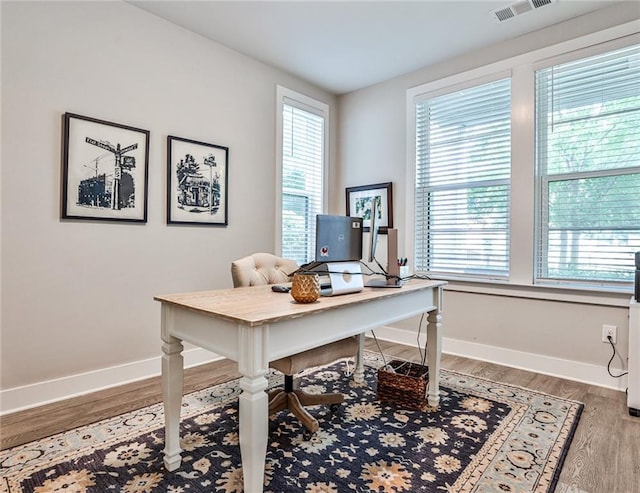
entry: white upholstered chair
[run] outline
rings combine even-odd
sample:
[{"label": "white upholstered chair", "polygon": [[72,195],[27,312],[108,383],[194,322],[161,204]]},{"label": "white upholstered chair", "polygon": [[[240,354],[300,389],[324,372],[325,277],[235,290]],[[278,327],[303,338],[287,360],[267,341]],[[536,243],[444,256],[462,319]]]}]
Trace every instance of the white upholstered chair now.
[{"label": "white upholstered chair", "polygon": [[[325,365],[341,359],[355,356],[358,350],[358,342],[354,336],[270,362],[269,366],[283,373],[285,377],[284,388],[271,391],[269,395],[269,413],[273,414],[288,408],[303,424],[310,433],[315,433],[319,427],[317,420],[306,410],[304,406],[325,405],[335,406],[343,402],[344,396],[339,393],[309,394],[298,388],[298,382],[293,378],[297,373],[309,368]],[[232,262],[231,271],[234,287],[238,287],[284,283],[289,282],[291,274],[299,268],[295,261],[278,257],[268,253],[257,253]]]}]

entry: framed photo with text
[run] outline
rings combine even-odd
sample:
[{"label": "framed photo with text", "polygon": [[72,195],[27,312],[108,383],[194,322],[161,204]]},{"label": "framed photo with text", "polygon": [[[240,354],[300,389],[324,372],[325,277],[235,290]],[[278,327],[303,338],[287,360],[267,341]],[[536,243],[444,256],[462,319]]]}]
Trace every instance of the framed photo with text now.
[{"label": "framed photo with text", "polygon": [[228,226],[228,147],[221,146],[168,135],[167,146],[167,223],[216,226]]},{"label": "framed photo with text", "polygon": [[124,221],[147,222],[147,212],[149,131],[129,126],[65,112],[63,116],[63,149],[61,219]]},{"label": "framed photo with text", "polygon": [[370,231],[371,217],[371,204],[374,198],[377,202],[379,234],[386,234],[388,228],[393,228],[392,199],[392,182],[370,185],[352,187],[346,188],[346,215],[351,216],[362,217],[364,230],[366,232]]}]

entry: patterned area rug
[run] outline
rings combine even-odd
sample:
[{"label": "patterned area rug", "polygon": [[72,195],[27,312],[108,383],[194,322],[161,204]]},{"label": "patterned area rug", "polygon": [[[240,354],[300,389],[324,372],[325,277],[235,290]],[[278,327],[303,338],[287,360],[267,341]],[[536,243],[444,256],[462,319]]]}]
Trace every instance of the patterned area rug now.
[{"label": "patterned area rug", "polygon": [[[344,362],[307,373],[302,384],[306,390],[320,392],[330,389],[345,393],[346,401],[335,414],[321,407],[311,408],[320,423],[320,431],[306,441],[302,427],[286,410],[271,418],[264,492],[338,493],[359,492],[393,493],[444,492],[553,492],[583,406],[579,403],[447,370],[441,372],[441,406],[421,411],[380,404],[376,397],[376,368],[381,365],[380,356],[367,352],[366,381],[360,387],[344,376]],[[1,452],[0,457],[1,493],[95,492],[158,493],[220,492],[242,493],[242,472],[238,441],[238,381],[234,381],[184,396],[181,431],[183,454],[182,468],[169,474],[163,467],[163,412],[160,404]],[[271,374],[271,385],[278,385],[280,377]]]}]

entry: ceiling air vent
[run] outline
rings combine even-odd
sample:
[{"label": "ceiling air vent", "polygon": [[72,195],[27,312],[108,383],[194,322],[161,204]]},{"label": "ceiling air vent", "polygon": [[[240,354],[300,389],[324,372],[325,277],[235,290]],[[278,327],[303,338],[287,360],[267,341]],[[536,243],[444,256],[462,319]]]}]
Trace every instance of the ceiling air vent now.
[{"label": "ceiling air vent", "polygon": [[492,17],[499,22],[502,22],[514,17],[520,15],[556,2],[556,0],[523,0],[494,10],[490,12]]}]

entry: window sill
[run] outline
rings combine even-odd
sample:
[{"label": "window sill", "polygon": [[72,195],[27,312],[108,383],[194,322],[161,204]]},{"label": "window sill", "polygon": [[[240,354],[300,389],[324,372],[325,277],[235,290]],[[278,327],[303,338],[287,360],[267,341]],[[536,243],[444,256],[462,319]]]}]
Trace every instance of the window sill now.
[{"label": "window sill", "polygon": [[440,279],[449,281],[444,289],[448,291],[496,296],[563,302],[616,307],[628,307],[630,299],[633,295],[632,290],[608,290],[592,288],[572,288],[561,286],[538,286],[509,283],[505,281],[485,281],[454,279],[437,276],[429,276],[433,279]]}]

